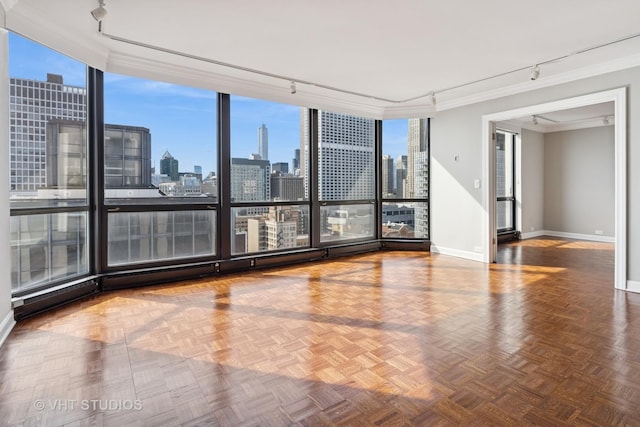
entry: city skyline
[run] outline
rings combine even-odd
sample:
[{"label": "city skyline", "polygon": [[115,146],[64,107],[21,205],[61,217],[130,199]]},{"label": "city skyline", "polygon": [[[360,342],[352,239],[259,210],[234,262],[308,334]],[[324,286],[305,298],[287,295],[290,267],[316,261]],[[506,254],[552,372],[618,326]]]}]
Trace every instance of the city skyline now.
[{"label": "city skyline", "polygon": [[[193,171],[195,165],[202,166],[204,176],[217,169],[217,157],[215,152],[216,130],[216,93],[207,90],[109,73],[105,73],[105,123],[150,128],[152,147],[152,166],[158,170],[161,157],[168,149],[180,163],[181,172]],[[248,158],[251,153],[259,153],[257,131],[263,123],[269,129],[269,160],[273,162],[286,162],[291,165],[295,149],[299,147],[299,106],[231,95],[231,150],[234,157]],[[10,33],[9,73],[11,77],[35,80],[46,81],[47,73],[62,75],[66,85],[86,87],[86,70],[85,65],[13,33]],[[383,153],[395,157],[407,153],[407,120],[383,120]],[[36,62],[31,58],[40,58]]]}]

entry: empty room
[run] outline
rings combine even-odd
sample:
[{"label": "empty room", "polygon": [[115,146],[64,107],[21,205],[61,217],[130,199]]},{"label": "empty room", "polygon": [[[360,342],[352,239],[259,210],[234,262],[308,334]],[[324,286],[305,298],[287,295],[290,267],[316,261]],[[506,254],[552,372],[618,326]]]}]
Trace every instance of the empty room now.
[{"label": "empty room", "polygon": [[640,425],[640,216],[640,121],[634,116],[640,105],[640,3],[630,0],[521,3],[503,0],[480,4],[460,1],[242,2],[79,0],[0,0],[0,161],[7,171],[0,178],[0,297],[0,424],[9,426],[160,425],[271,426]]}]

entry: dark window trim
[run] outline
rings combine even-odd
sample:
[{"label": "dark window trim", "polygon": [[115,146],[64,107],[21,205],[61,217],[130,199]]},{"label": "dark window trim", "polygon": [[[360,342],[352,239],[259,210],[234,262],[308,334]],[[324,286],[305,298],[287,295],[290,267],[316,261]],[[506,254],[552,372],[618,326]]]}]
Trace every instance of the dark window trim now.
[{"label": "dark window trim", "polygon": [[[513,196],[501,197],[496,197],[496,202],[506,201],[511,202],[511,212],[512,226],[504,228],[497,229],[497,235],[505,235],[514,233],[517,229],[516,204],[517,199],[516,186],[516,133],[506,130],[496,130],[496,132],[500,132],[511,136],[511,160],[512,164],[511,183],[513,190]],[[505,145],[507,142],[505,137],[505,139]]]}]

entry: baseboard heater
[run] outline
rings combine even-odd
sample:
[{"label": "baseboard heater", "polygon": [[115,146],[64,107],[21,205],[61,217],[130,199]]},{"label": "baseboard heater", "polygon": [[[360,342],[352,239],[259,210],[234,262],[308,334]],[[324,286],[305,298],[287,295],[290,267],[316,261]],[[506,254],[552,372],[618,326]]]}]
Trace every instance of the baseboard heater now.
[{"label": "baseboard heater", "polygon": [[72,282],[44,291],[36,292],[18,297],[12,299],[12,306],[14,313],[14,319],[20,320],[32,315],[66,304],[95,293],[99,292],[99,285],[96,278],[86,278]]},{"label": "baseboard heater", "polygon": [[381,244],[378,240],[373,242],[357,243],[353,244],[349,244],[327,247],[326,250],[326,258],[332,258],[349,255],[352,255],[381,250]]}]

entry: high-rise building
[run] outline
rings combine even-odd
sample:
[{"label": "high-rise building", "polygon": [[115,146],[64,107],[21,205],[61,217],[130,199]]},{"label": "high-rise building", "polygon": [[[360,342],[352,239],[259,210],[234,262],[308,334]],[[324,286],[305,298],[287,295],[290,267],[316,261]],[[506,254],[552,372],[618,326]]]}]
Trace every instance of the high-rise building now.
[{"label": "high-rise building", "polygon": [[160,173],[166,175],[170,177],[171,181],[177,182],[179,179],[179,164],[178,160],[173,157],[167,150],[165,152],[160,161]]},{"label": "high-rise building", "polygon": [[395,196],[394,177],[394,161],[392,157],[388,155],[383,155],[382,160],[382,191],[383,197]]},{"label": "high-rise building", "polygon": [[[151,136],[148,128],[111,124],[105,124],[104,132],[105,182],[105,188],[147,188],[153,185],[151,169]],[[86,129],[84,121],[53,119],[47,123],[46,132],[46,149],[47,153],[46,170],[48,188],[85,188],[87,163],[86,152]]]},{"label": "high-rise building", "polygon": [[294,157],[292,160],[292,173],[296,173],[296,169],[297,171],[300,167],[300,149],[295,149],[294,152]]},{"label": "high-rise building", "polygon": [[268,160],[268,130],[265,124],[262,124],[258,130],[258,150],[262,160]]},{"label": "high-rise building", "polygon": [[404,155],[399,155],[396,160],[396,198],[404,198],[407,192],[406,187],[408,156]]},{"label": "high-rise building", "polygon": [[[429,192],[429,166],[428,151],[421,151],[415,155],[414,184],[415,198],[428,198]],[[422,238],[429,238],[429,210],[428,203],[424,202],[417,202],[415,205],[415,237]]]},{"label": "high-rise building", "polygon": [[[46,126],[46,160],[45,165],[47,188],[56,189],[86,189],[87,180],[86,127],[84,122],[74,120],[50,119]],[[45,188],[43,185],[40,189]]]},{"label": "high-rise building", "polygon": [[203,180],[202,170],[202,166],[196,165],[194,165],[194,171],[193,171],[196,177],[201,181]]},{"label": "high-rise building", "polygon": [[231,158],[231,195],[232,201],[267,201],[271,199],[270,182],[270,163],[266,160],[257,160],[238,158]]},{"label": "high-rise building", "polygon": [[81,123],[86,122],[86,110],[87,96],[85,88],[65,85],[61,75],[47,74],[47,80],[43,81],[17,78],[11,77],[9,82],[10,92],[10,156],[11,160],[10,169],[10,188],[12,192],[33,192],[48,185],[46,165],[47,159],[47,124],[52,120],[69,120]]},{"label": "high-rise building", "polygon": [[300,124],[299,128],[300,136],[300,157],[299,168],[300,172],[299,175],[303,178],[303,182],[305,194],[305,199],[308,199],[309,195],[309,179],[308,172],[310,143],[309,122],[309,109],[305,108],[300,108]]},{"label": "high-rise building", "polygon": [[[286,206],[282,207],[270,207],[268,212],[261,215],[257,215],[246,219],[246,239],[248,252],[256,252],[268,250],[275,250],[308,245],[308,236],[305,231],[304,216],[298,207]],[[241,225],[237,230],[244,228]]]},{"label": "high-rise building", "polygon": [[304,181],[302,177],[287,175],[282,176],[272,175],[271,178],[271,195],[274,200],[285,200],[289,201],[302,200],[304,197]]},{"label": "high-rise building", "polygon": [[[374,120],[326,111],[318,110],[318,183],[320,200],[360,200],[373,199],[375,195],[374,150],[375,143],[374,130]],[[308,134],[304,131],[308,128],[308,114],[301,114],[301,125],[301,170],[305,170],[305,188],[307,184],[306,168],[302,167],[309,156]]]},{"label": "high-rise building", "polygon": [[416,161],[419,157],[419,153],[428,151],[428,119],[413,118],[408,120],[408,150],[407,191],[404,197],[407,198],[414,198],[418,197],[414,186],[415,182],[415,175]]},{"label": "high-rise building", "polygon": [[133,187],[146,188],[152,186],[151,159],[151,135],[148,128],[111,124],[106,124],[104,133],[105,137],[105,188],[126,188]]},{"label": "high-rise building", "polygon": [[288,167],[288,163],[284,162],[278,162],[272,164],[272,172],[278,174],[287,174],[289,171]]}]

